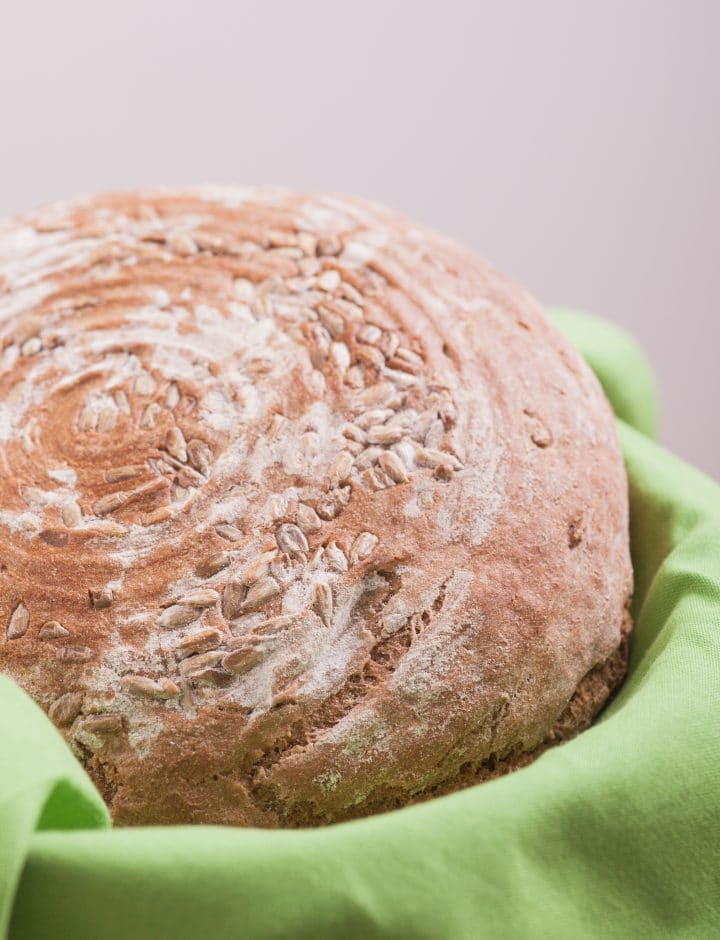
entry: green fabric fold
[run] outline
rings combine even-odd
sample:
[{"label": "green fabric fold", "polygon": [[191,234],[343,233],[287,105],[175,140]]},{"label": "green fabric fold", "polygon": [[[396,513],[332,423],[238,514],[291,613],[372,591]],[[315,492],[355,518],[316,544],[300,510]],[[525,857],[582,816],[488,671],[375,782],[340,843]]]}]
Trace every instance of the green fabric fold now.
[{"label": "green fabric fold", "polygon": [[34,833],[56,830],[65,832],[80,829],[93,829],[110,825],[108,813],[99,795],[44,713],[7,677],[0,676],[0,936],[5,937],[8,928],[14,896],[28,850]]},{"label": "green fabric fold", "polygon": [[0,680],[0,935],[19,940],[59,937],[147,940],[167,937],[260,938],[536,938],[715,937],[720,930],[720,488],[652,442],[657,416],[652,376],[637,348],[623,333],[593,318],[561,311],[557,319],[597,372],[616,410],[630,482],[632,547],[636,574],[635,629],[629,677],[618,697],[590,730],[510,776],[432,802],[374,818],[316,830],[274,832],[206,827],[111,830],[101,801],[43,713],[7,680]]}]

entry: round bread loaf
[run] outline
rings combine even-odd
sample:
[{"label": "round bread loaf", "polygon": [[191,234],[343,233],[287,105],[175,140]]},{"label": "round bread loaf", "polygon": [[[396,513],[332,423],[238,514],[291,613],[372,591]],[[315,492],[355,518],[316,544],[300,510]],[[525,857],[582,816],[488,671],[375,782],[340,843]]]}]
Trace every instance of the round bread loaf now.
[{"label": "round bread loaf", "polygon": [[528,295],[471,253],[379,206],[354,198],[206,186],[190,191],[112,195],[59,204],[0,225],[0,666],[44,708],[99,787],[118,824],[201,822],[277,827],[318,824],[372,813],[443,793],[512,769],[587,726],[624,675],[632,577],[628,541],[627,485],[610,408],[590,370]]}]

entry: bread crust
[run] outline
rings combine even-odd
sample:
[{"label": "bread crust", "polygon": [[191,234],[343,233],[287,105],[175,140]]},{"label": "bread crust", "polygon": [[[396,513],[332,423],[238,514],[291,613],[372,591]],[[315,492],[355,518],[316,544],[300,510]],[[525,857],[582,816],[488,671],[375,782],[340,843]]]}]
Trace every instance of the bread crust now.
[{"label": "bread crust", "polygon": [[45,708],[101,790],[117,824],[204,822],[273,827],[322,824],[404,805],[523,765],[548,746],[585,728],[621,680],[625,662],[632,577],[628,541],[627,483],[610,408],[592,372],[526,293],[474,254],[382,207],[356,198],[205,186],[195,190],[105,195],[53,206],[0,225],[0,665]]}]

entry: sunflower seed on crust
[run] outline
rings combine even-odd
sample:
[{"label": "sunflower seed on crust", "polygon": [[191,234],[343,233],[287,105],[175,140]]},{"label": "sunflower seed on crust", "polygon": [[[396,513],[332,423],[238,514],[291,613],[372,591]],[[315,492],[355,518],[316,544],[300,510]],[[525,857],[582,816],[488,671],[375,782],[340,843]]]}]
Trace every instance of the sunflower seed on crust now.
[{"label": "sunflower seed on crust", "polygon": [[321,290],[329,292],[335,291],[339,287],[341,280],[340,272],[333,268],[327,268],[317,277],[317,285]]},{"label": "sunflower seed on crust", "polygon": [[107,495],[96,501],[93,506],[93,513],[98,516],[103,516],[113,512],[122,507],[128,501],[129,497],[127,493],[123,492],[120,492]]},{"label": "sunflower seed on crust", "polygon": [[204,441],[197,439],[192,439],[187,445],[187,454],[190,462],[195,469],[204,476],[208,477],[210,473],[212,457],[212,453],[209,447]]},{"label": "sunflower seed on crust", "polygon": [[378,461],[383,470],[394,482],[399,484],[408,482],[409,478],[404,464],[399,456],[392,451],[385,451],[379,456]]},{"label": "sunflower seed on crust", "polygon": [[72,724],[80,713],[84,702],[84,694],[81,692],[69,692],[62,695],[51,704],[48,713],[48,717],[57,727],[64,728]]},{"label": "sunflower seed on crust", "polygon": [[202,613],[202,609],[197,607],[176,604],[166,608],[158,618],[156,622],[159,627],[165,629],[174,629],[188,625],[198,619]]},{"label": "sunflower seed on crust", "polygon": [[248,587],[268,574],[270,564],[277,556],[277,550],[270,550],[270,551],[262,553],[255,558],[240,572],[239,579],[240,584]]},{"label": "sunflower seed on crust", "polygon": [[231,684],[234,678],[232,674],[224,670],[217,668],[210,667],[189,674],[187,678],[194,685],[205,685],[216,688],[225,688]]},{"label": "sunflower seed on crust", "polygon": [[386,445],[397,443],[403,438],[403,432],[401,428],[388,425],[376,425],[369,428],[367,435],[368,443]]},{"label": "sunflower seed on crust", "polygon": [[262,651],[256,647],[252,646],[241,646],[241,647],[226,654],[222,660],[222,665],[224,669],[236,675],[240,675],[249,671],[262,660],[263,656]]},{"label": "sunflower seed on crust", "polygon": [[121,684],[126,691],[132,694],[141,696],[156,700],[167,700],[180,695],[180,690],[176,684],[167,678],[152,679],[141,675],[125,675],[122,680]]},{"label": "sunflower seed on crust", "polygon": [[192,607],[205,608],[214,606],[220,598],[219,592],[210,588],[205,588],[189,592],[177,600],[177,604]]},{"label": "sunflower seed on crust", "polygon": [[114,598],[113,591],[108,588],[100,588],[98,589],[91,589],[88,591],[90,603],[90,606],[96,609],[106,609],[112,605]]},{"label": "sunflower seed on crust", "polygon": [[348,562],[344,553],[337,545],[335,541],[332,541],[324,548],[323,559],[326,565],[333,570],[342,573],[348,571]]},{"label": "sunflower seed on crust", "polygon": [[321,581],[315,584],[313,598],[313,609],[318,615],[325,626],[329,627],[332,621],[333,607],[333,597],[332,590],[329,584]]},{"label": "sunflower seed on crust", "polygon": [[97,430],[100,433],[107,433],[115,428],[116,424],[117,424],[118,412],[116,408],[108,405],[101,409],[98,417]]},{"label": "sunflower seed on crust", "polygon": [[183,658],[198,653],[202,653],[217,649],[220,645],[223,638],[222,634],[219,630],[212,628],[207,628],[190,633],[181,639],[175,648],[175,653],[178,658]]},{"label": "sunflower seed on crust", "polygon": [[259,580],[249,589],[242,606],[244,612],[257,609],[280,593],[280,586],[276,580],[272,577],[268,576]]},{"label": "sunflower seed on crust", "polygon": [[292,557],[298,555],[303,554],[308,552],[309,546],[304,533],[297,525],[287,523],[280,526],[276,532],[276,540],[280,551]]},{"label": "sunflower seed on crust", "polygon": [[453,455],[443,451],[439,451],[423,447],[416,449],[416,460],[419,465],[427,467],[434,468],[442,464],[446,464],[456,470],[462,469],[462,463]]},{"label": "sunflower seed on crust", "polygon": [[161,413],[161,406],[156,402],[151,402],[144,411],[139,422],[139,427],[144,430],[150,430],[154,428]]},{"label": "sunflower seed on crust", "polygon": [[356,424],[348,424],[343,425],[342,432],[343,436],[350,440],[364,445],[367,441],[367,437],[365,431]]},{"label": "sunflower seed on crust", "polygon": [[314,510],[309,506],[303,503],[299,503],[296,516],[298,526],[306,535],[314,533],[320,530],[322,526],[322,521]]},{"label": "sunflower seed on crust", "polygon": [[351,494],[351,486],[345,486],[331,491],[323,497],[320,498],[316,504],[316,511],[320,518],[327,521],[335,518],[349,502]]},{"label": "sunflower seed on crust", "polygon": [[228,566],[231,560],[231,556],[223,552],[216,552],[209,556],[198,564],[195,569],[196,576],[203,578],[208,578],[213,576]]},{"label": "sunflower seed on crust", "polygon": [[123,716],[116,714],[96,714],[83,717],[81,724],[81,729],[87,733],[103,736],[111,736],[122,732],[124,728]]},{"label": "sunflower seed on crust", "polygon": [[[269,634],[284,630],[293,623],[296,618],[292,615],[281,615],[263,621],[255,625],[252,629],[252,633],[260,637],[264,637]],[[241,639],[245,641],[250,637],[246,635]]]},{"label": "sunflower seed on crust", "polygon": [[356,350],[356,354],[359,361],[377,370],[381,370],[385,363],[385,359],[382,353],[377,347],[370,345],[359,345]]},{"label": "sunflower seed on crust", "polygon": [[165,406],[171,410],[175,408],[179,402],[180,398],[180,393],[176,383],[171,383],[166,390],[165,399]]},{"label": "sunflower seed on crust", "polygon": [[87,647],[81,646],[67,646],[57,648],[56,653],[56,657],[59,661],[71,663],[84,663],[90,661],[95,655],[93,650]]},{"label": "sunflower seed on crust", "polygon": [[365,344],[376,344],[380,339],[382,335],[380,328],[372,324],[364,324],[358,331],[356,335],[358,342]]},{"label": "sunflower seed on crust", "polygon": [[135,380],[133,388],[135,394],[141,396],[145,397],[153,394],[156,388],[156,384],[153,378],[147,373],[140,373]]},{"label": "sunflower seed on crust", "polygon": [[331,465],[328,472],[328,476],[331,488],[333,489],[346,482],[352,470],[354,459],[353,455],[344,449],[336,456]]},{"label": "sunflower seed on crust", "polygon": [[190,234],[186,232],[177,232],[169,235],[166,239],[166,244],[169,250],[183,257],[190,257],[198,253],[198,245]]},{"label": "sunflower seed on crust", "polygon": [[235,542],[241,541],[244,537],[242,531],[234,525],[228,523],[224,523],[215,527],[215,530],[218,535],[228,541]]},{"label": "sunflower seed on crust", "polygon": [[68,502],[63,505],[61,513],[63,524],[69,528],[74,528],[81,524],[82,520],[82,513],[79,506],[76,502]]},{"label": "sunflower seed on crust", "polygon": [[180,674],[184,676],[190,676],[194,673],[206,668],[218,666],[224,654],[220,649],[208,652],[194,655],[182,660],[179,665]]},{"label": "sunflower seed on crust", "polygon": [[83,432],[96,430],[98,419],[98,411],[90,405],[86,405],[81,411],[78,417],[78,429]]},{"label": "sunflower seed on crust", "polygon": [[370,407],[390,407],[388,402],[393,400],[397,397],[397,393],[393,385],[388,382],[382,381],[366,388],[359,394],[358,399],[363,406]]},{"label": "sunflower seed on crust", "polygon": [[369,532],[361,532],[355,539],[351,547],[349,554],[349,561],[350,565],[356,564],[366,559],[373,552],[379,541],[377,536]]},{"label": "sunflower seed on crust", "polygon": [[129,465],[106,469],[104,476],[107,483],[113,483],[122,482],[137,477],[145,471],[145,466],[140,463],[135,465]]},{"label": "sunflower seed on crust", "polygon": [[172,427],[166,432],[165,439],[165,448],[171,456],[183,463],[187,462],[188,456],[187,445],[182,431],[177,427]]},{"label": "sunflower seed on crust", "polygon": [[7,640],[13,640],[18,639],[24,636],[28,629],[30,621],[30,614],[25,604],[21,601],[15,608],[12,613],[7,626]]},{"label": "sunflower seed on crust", "polygon": [[51,620],[43,623],[38,633],[38,638],[42,641],[47,641],[64,638],[70,635],[70,631],[66,628],[56,621]]},{"label": "sunflower seed on crust", "polygon": [[221,608],[222,613],[226,620],[233,620],[238,618],[242,612],[242,606],[247,590],[245,585],[240,581],[232,581],[227,583],[223,592]]}]

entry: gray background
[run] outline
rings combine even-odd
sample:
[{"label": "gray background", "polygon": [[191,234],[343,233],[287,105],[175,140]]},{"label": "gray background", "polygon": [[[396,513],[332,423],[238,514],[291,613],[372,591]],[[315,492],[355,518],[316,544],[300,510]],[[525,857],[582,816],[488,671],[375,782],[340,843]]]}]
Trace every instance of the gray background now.
[{"label": "gray background", "polygon": [[355,192],[379,199],[465,242],[511,273],[542,301],[584,307],[622,324],[640,340],[658,373],[663,396],[663,439],[672,449],[720,479],[720,444],[715,414],[718,400],[720,157],[720,3],[712,0],[565,0],[482,2],[212,2],[31,2],[3,4],[0,14],[0,214],[14,212],[42,202],[103,188],[213,181],[264,183]]}]

